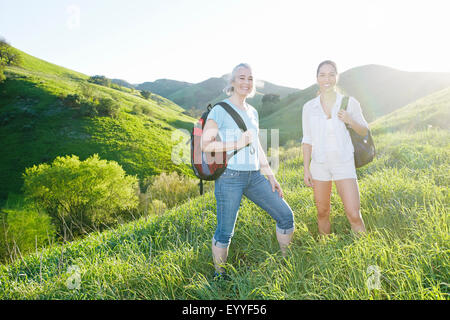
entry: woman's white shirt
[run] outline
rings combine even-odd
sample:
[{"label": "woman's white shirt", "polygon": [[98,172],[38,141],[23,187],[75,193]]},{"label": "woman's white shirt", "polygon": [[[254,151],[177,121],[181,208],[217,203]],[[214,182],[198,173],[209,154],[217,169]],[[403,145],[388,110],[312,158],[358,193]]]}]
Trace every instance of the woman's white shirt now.
[{"label": "woman's white shirt", "polygon": [[[334,151],[339,155],[340,161],[345,162],[352,158],[354,150],[349,133],[344,122],[339,119],[337,113],[339,111],[343,96],[337,92],[336,101],[331,111],[331,119],[328,119],[322,108],[319,96],[309,101],[304,105],[302,113],[302,126],[303,134],[302,143],[304,143],[312,145],[312,160],[319,163],[325,163],[327,158],[327,153]],[[363,116],[360,104],[355,98],[350,97],[347,110],[354,121],[368,128],[368,124]]]}]

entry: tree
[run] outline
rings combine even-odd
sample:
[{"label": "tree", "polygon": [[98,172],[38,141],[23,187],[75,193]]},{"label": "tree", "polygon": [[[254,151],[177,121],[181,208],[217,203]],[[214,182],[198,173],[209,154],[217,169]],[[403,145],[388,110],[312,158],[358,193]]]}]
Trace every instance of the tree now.
[{"label": "tree", "polygon": [[149,99],[151,96],[151,92],[146,90],[141,90],[140,92],[142,96],[146,99]]},{"label": "tree", "polygon": [[9,45],[4,39],[0,39],[0,64],[7,65],[7,66],[16,65],[21,65],[23,61],[21,56],[17,50]]},{"label": "tree", "polygon": [[100,85],[108,87],[112,86],[111,85],[111,80],[105,77],[106,76],[98,75],[94,75],[88,79],[88,83],[89,82]]},{"label": "tree", "polygon": [[273,113],[274,112],[278,109],[277,105],[280,101],[280,96],[277,94],[265,94],[262,99],[262,104],[260,114],[261,117],[263,117]]},{"label": "tree", "polygon": [[72,240],[76,235],[99,229],[103,226],[110,226],[117,223],[138,206],[138,182],[135,176],[127,176],[122,168],[117,162],[102,160],[96,154],[81,162],[76,155],[55,158],[52,164],[42,164],[26,169],[24,175],[24,192],[26,199],[33,201],[39,207],[44,209],[52,218],[59,229],[60,235],[66,240]]}]

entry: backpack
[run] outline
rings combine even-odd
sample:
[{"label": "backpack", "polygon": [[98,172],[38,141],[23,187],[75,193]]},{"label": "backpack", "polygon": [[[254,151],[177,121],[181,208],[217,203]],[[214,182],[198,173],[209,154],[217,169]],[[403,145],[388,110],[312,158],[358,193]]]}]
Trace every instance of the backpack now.
[{"label": "backpack", "polygon": [[[374,159],[375,155],[375,147],[370,130],[368,128],[368,132],[365,137],[361,136],[357,133],[347,124],[345,124],[349,132],[354,149],[354,155],[355,167],[359,168],[369,163]],[[341,109],[346,110],[349,102],[349,97],[345,96],[342,100],[341,105]]]},{"label": "backpack", "polygon": [[[203,129],[206,123],[207,118],[211,110],[218,105],[222,106],[229,114],[243,132],[247,131],[247,127],[241,117],[231,106],[224,102],[220,102],[212,106],[209,104],[206,112],[204,112],[195,125],[191,133],[191,166],[195,174],[200,180],[199,187],[200,185],[200,194],[203,195],[203,180],[210,181],[218,179],[225,170],[227,166],[229,159],[235,155],[236,155],[239,150],[235,150],[232,154],[228,155],[226,151],[218,153],[214,152],[203,152],[201,149],[201,137],[203,133]],[[220,137],[218,136],[215,138],[220,142]]]}]

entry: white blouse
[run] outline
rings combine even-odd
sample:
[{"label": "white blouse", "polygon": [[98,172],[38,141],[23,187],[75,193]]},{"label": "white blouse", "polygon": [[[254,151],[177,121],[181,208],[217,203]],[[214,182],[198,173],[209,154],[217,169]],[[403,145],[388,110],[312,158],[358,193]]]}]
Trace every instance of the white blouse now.
[{"label": "white blouse", "polygon": [[[354,150],[349,133],[344,122],[339,119],[337,115],[342,101],[343,95],[337,93],[335,104],[331,111],[331,119],[328,119],[322,108],[319,96],[309,101],[304,105],[302,113],[302,127],[303,133],[302,144],[304,143],[312,145],[312,158],[315,162],[322,163],[326,162],[328,152],[337,151],[341,161],[344,162],[352,158]],[[355,98],[350,97],[347,109],[354,121],[368,128],[368,124],[362,114],[360,104]]]}]

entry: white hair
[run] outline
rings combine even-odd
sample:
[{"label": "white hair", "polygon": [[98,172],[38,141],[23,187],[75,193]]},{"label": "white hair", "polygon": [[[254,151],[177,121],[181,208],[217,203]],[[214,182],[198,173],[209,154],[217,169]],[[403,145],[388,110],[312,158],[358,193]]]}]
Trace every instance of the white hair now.
[{"label": "white hair", "polygon": [[[241,63],[235,67],[234,68],[229,78],[226,86],[223,90],[223,92],[229,96],[230,96],[234,93],[234,88],[232,84],[236,77],[237,73],[237,71],[241,68],[245,68],[251,71],[253,71],[252,70],[249,64],[245,63]],[[256,92],[256,87],[255,80],[253,80],[252,89],[249,95],[247,96],[250,98],[254,96]]]}]

